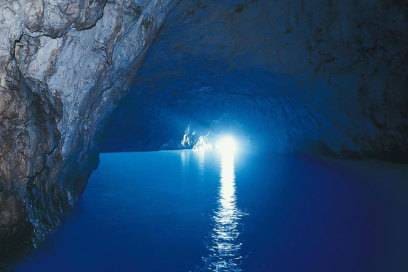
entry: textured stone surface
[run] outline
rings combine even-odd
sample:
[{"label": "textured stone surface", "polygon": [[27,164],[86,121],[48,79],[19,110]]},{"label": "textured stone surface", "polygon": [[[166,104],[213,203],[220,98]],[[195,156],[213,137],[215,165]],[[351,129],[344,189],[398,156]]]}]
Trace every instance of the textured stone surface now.
[{"label": "textured stone surface", "polygon": [[86,180],[97,159],[93,139],[106,115],[125,92],[131,75],[139,65],[146,50],[158,31],[171,5],[172,0],[117,0],[113,1],[99,0],[52,0],[12,1],[0,0],[0,216],[0,256],[10,250],[8,245],[16,243],[13,237],[20,231],[34,233],[34,241],[39,240],[60,221],[61,214],[74,203],[85,186]]},{"label": "textured stone surface", "polygon": [[138,73],[131,93],[114,114],[104,148],[112,150],[171,147],[178,147],[187,126],[203,134],[208,132],[217,133],[230,130],[253,138],[253,143],[279,152],[325,152],[333,155],[377,158],[408,162],[408,55],[408,6],[406,1],[364,0],[331,1],[321,0],[302,1],[298,0],[243,0],[239,1],[183,1],[169,17],[158,40],[151,48],[144,64]]}]

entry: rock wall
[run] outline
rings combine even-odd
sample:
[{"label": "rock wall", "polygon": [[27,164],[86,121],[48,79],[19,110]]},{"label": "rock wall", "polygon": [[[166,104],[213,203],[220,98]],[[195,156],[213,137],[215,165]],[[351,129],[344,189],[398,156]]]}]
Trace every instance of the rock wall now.
[{"label": "rock wall", "polygon": [[97,161],[94,138],[104,119],[125,92],[132,75],[140,65],[143,55],[157,33],[173,1],[169,0],[50,0],[12,1],[0,0],[0,232],[0,256],[6,255],[28,237],[34,236],[34,242],[39,240],[60,221],[62,213],[76,201],[85,186],[87,177]]},{"label": "rock wall", "polygon": [[243,0],[239,1],[183,1],[169,17],[158,40],[149,51],[146,60],[137,75],[131,93],[113,115],[105,137],[104,150],[117,150],[171,147],[179,147],[184,131],[188,126],[199,133],[218,133],[231,130],[252,139],[253,144],[279,152],[314,152],[340,156],[408,161],[408,5],[407,1],[377,0],[308,0]]}]

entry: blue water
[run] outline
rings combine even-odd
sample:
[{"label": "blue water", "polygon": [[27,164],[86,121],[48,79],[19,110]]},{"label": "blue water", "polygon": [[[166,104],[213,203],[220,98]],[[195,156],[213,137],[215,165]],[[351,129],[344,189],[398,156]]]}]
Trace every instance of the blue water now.
[{"label": "blue water", "polygon": [[268,155],[196,153],[189,151],[164,151],[160,152],[102,154],[99,168],[93,173],[86,191],[76,207],[63,224],[49,239],[16,267],[16,271],[297,271],[408,271],[408,171],[406,166],[366,162],[337,161],[306,157]]}]

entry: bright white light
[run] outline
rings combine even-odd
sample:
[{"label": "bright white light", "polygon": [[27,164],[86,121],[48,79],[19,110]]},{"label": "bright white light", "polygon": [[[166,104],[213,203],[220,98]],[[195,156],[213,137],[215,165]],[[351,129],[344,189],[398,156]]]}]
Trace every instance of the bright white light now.
[{"label": "bright white light", "polygon": [[219,152],[223,154],[234,154],[237,150],[237,143],[234,137],[233,137],[229,135],[226,135],[219,138],[216,144],[216,147]]}]

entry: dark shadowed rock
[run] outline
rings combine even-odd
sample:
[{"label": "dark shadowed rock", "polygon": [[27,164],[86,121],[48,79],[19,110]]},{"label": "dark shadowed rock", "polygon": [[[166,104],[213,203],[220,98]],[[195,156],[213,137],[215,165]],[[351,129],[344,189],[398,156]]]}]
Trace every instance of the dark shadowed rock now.
[{"label": "dark shadowed rock", "polygon": [[157,41],[151,48],[144,64],[136,77],[131,93],[113,115],[103,148],[109,150],[178,148],[187,127],[203,135],[230,131],[248,136],[255,145],[280,152],[316,152],[339,156],[408,161],[408,55],[408,5],[403,1],[329,1],[323,0],[299,1],[242,0],[238,1],[183,1],[169,17]]}]

